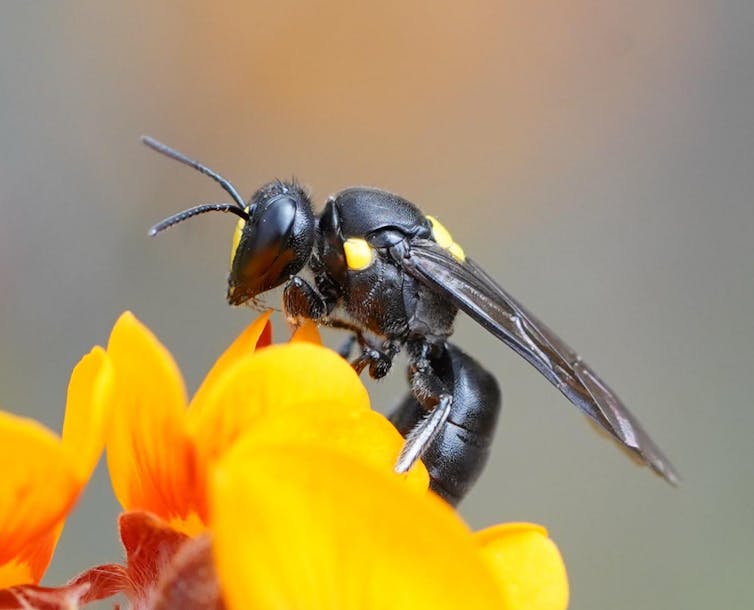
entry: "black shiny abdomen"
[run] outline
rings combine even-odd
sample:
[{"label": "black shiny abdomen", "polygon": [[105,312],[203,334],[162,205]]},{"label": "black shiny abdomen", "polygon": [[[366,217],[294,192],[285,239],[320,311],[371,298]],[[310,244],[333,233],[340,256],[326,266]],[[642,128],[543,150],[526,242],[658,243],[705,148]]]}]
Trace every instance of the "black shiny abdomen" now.
[{"label": "black shiny abdomen", "polygon": [[[457,505],[475,483],[487,462],[502,401],[502,397],[497,381],[477,361],[455,346],[446,342],[444,352],[432,361],[433,369],[448,388],[454,399],[447,423],[429,447],[422,458],[430,474],[431,488],[452,505]],[[426,414],[410,392],[390,415],[390,419],[402,435],[406,436]]]}]

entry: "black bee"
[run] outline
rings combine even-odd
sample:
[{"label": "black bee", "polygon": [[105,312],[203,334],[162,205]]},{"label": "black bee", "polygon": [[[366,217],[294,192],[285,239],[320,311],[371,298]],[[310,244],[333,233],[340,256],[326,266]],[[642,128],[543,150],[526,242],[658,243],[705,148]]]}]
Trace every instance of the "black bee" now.
[{"label": "black bee", "polygon": [[[423,457],[432,477],[432,488],[455,505],[470,488],[486,462],[501,402],[497,382],[480,364],[448,341],[459,308],[528,361],[575,405],[641,463],[648,465],[672,484],[679,480],[671,464],[612,390],[569,346],[523,307],[470,258],[436,219],[425,215],[412,203],[394,194],[374,188],[350,187],[329,197],[322,213],[316,217],[308,194],[296,182],[273,181],[258,189],[247,203],[227,180],[203,165],[146,136],[144,144],[217,180],[234,201],[230,203],[198,205],[165,219],[150,230],[150,236],[194,216],[214,210],[238,215],[226,298],[232,306],[254,301],[257,296],[284,283],[283,306],[286,317],[294,323],[306,319],[351,332],[354,340],[342,352],[347,357],[354,342],[361,351],[352,363],[358,373],[367,368],[373,379],[387,375],[396,354],[403,349],[408,356],[410,392],[390,418],[407,440],[394,468],[402,473]],[[313,273],[313,284],[296,275],[306,267]]]}]

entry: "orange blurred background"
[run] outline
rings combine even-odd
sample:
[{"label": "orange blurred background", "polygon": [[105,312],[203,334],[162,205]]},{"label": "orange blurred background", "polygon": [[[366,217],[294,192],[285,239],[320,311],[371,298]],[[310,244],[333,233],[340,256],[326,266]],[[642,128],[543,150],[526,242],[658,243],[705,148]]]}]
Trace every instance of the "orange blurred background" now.
[{"label": "orange blurred background", "polygon": [[[520,1],[342,3],[338,2],[132,2],[115,5],[89,1],[3,5],[0,31],[0,405],[59,426],[69,370],[91,344],[104,342],[117,314],[131,308],[171,348],[193,389],[216,355],[252,315],[246,310],[230,310],[224,303],[225,275],[233,221],[211,214],[150,241],[145,230],[158,219],[195,203],[224,200],[216,184],[140,146],[138,137],[145,132],[212,166],[248,194],[270,178],[296,175],[321,203],[329,193],[353,184],[375,185],[400,193],[441,219],[470,254],[586,357],[636,412],[685,477],[680,489],[671,489],[597,438],[576,411],[531,368],[468,320],[459,320],[455,341],[486,363],[502,382],[504,409],[492,463],[461,511],[474,527],[513,519],[545,523],[563,550],[572,580],[573,608],[751,608],[754,600],[748,580],[754,565],[754,506],[751,391],[754,231],[752,158],[754,90],[754,6],[746,2],[599,2],[580,0],[543,5]],[[46,582],[60,583],[88,565],[119,558],[114,529],[116,508],[102,467],[67,528]],[[387,382],[367,382],[376,407],[387,409],[406,389],[399,365]],[[276,320],[276,335],[286,337],[284,323]]]}]

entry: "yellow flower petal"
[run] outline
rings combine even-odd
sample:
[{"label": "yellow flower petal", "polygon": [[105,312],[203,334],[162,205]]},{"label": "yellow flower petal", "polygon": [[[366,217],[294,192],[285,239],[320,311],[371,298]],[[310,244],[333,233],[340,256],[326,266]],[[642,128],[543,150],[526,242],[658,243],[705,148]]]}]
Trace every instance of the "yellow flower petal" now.
[{"label": "yellow flower petal", "polygon": [[21,553],[31,545],[35,544],[48,532],[56,528],[67,513],[81,490],[83,484],[60,441],[55,435],[35,421],[0,412],[0,462],[3,466],[0,481],[0,566],[15,561]]},{"label": "yellow flower petal", "polygon": [[64,423],[62,433],[62,442],[67,449],[82,481],[88,481],[102,453],[111,416],[114,397],[114,370],[106,353],[101,347],[94,347],[90,353],[83,357],[74,369],[69,382]]},{"label": "yellow flower petal", "polygon": [[346,417],[369,409],[369,399],[365,388],[352,368],[332,350],[306,342],[271,346],[239,361],[214,383],[204,396],[204,403],[191,411],[189,424],[202,460],[211,460],[224,453],[241,434],[260,425],[265,418],[289,420],[308,417],[312,409],[325,404],[334,416]]},{"label": "yellow flower petal", "polygon": [[193,447],[186,433],[186,393],[180,373],[170,354],[148,330],[128,311],[120,317],[113,329],[107,349],[115,370],[117,399],[107,446],[108,465],[115,495],[125,510],[149,510],[166,520],[188,518],[195,505],[197,473]]},{"label": "yellow flower petal", "polygon": [[237,443],[250,444],[305,444],[311,446],[317,445],[330,450],[344,453],[349,459],[360,459],[390,475],[405,480],[408,485],[419,491],[426,492],[429,485],[429,474],[420,460],[407,473],[400,475],[394,473],[393,468],[405,441],[392,424],[381,414],[369,409],[346,415],[324,403],[306,405],[304,413],[289,412],[262,418],[241,435]]},{"label": "yellow flower petal", "polygon": [[546,529],[538,525],[523,523],[512,523],[492,527],[478,532],[475,536],[480,547],[480,551],[496,576],[506,609],[517,610],[563,610],[568,607],[569,593],[568,580],[564,564],[558,548],[548,536]]},{"label": "yellow flower petal", "polygon": [[416,610],[497,609],[501,607],[496,585],[478,552],[472,535],[450,507],[432,494],[416,494],[385,473],[331,451],[298,445],[260,447],[255,451],[248,446],[235,448],[222,459],[213,479],[211,499],[211,529],[214,535],[216,564],[229,608],[333,610],[407,609]]},{"label": "yellow flower petal", "polygon": [[240,359],[253,353],[259,344],[266,346],[270,344],[271,336],[271,328],[269,322],[271,311],[267,311],[262,314],[245,329],[223,353],[214,364],[194,396],[191,405],[192,410],[198,404],[202,404],[205,399],[204,395],[219,378]]}]

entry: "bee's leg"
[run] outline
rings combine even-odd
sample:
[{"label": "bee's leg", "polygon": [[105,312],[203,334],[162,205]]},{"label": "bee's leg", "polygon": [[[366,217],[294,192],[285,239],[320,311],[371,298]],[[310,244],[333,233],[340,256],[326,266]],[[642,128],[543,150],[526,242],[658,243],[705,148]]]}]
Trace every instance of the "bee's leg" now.
[{"label": "bee's leg", "polygon": [[348,321],[328,316],[336,304],[300,277],[293,276],[283,290],[283,305],[285,316],[291,324],[298,324],[304,319],[309,319],[329,327],[348,331],[352,334],[337,351],[345,358],[349,357],[357,341],[361,349],[361,354],[351,363],[356,372],[361,373],[368,365],[371,378],[378,379],[384,377],[390,370],[394,356],[400,351],[400,343],[387,340],[378,348],[373,346],[360,327]]},{"label": "bee's leg", "polygon": [[351,364],[358,373],[362,371],[365,365],[369,363],[369,360],[362,364],[361,360],[365,351],[370,350],[375,351],[371,344],[360,327],[348,321],[333,317],[323,317],[319,322],[323,325],[332,328],[346,331],[350,334],[337,349],[338,354],[345,359],[349,359],[357,342],[363,353],[355,359]]},{"label": "bee's leg", "polygon": [[294,276],[288,281],[283,291],[283,309],[287,320],[294,325],[300,324],[302,320],[307,319],[319,322],[327,315],[335,304],[330,302],[311,285],[298,276]]},{"label": "bee's leg", "polygon": [[432,368],[430,357],[433,351],[442,350],[443,346],[433,345],[425,341],[419,343],[409,344],[409,379],[413,396],[427,413],[411,430],[406,436],[406,440],[394,468],[396,472],[403,473],[410,469],[417,460],[421,458],[440,432],[448,419],[453,401],[451,392]]},{"label": "bee's leg", "polygon": [[450,413],[452,404],[452,396],[448,394],[441,394],[435,408],[422,419],[409,433],[406,437],[404,445],[393,468],[398,473],[405,473],[422,457],[444,426]]},{"label": "bee's leg", "polygon": [[338,353],[345,358],[349,358],[355,344],[358,343],[362,353],[351,362],[352,367],[359,375],[368,365],[370,377],[374,379],[381,379],[390,371],[393,359],[400,350],[400,343],[389,340],[384,341],[381,345],[375,346],[365,334],[361,328],[351,322],[331,317],[321,319],[321,324],[334,328],[349,331],[351,334],[338,349]]},{"label": "bee's leg", "polygon": [[352,363],[352,365],[359,374],[368,364],[370,377],[374,379],[380,379],[386,376],[391,368],[394,357],[400,352],[400,343],[388,340],[382,343],[379,347],[375,347],[368,341],[361,345],[362,353]]}]

